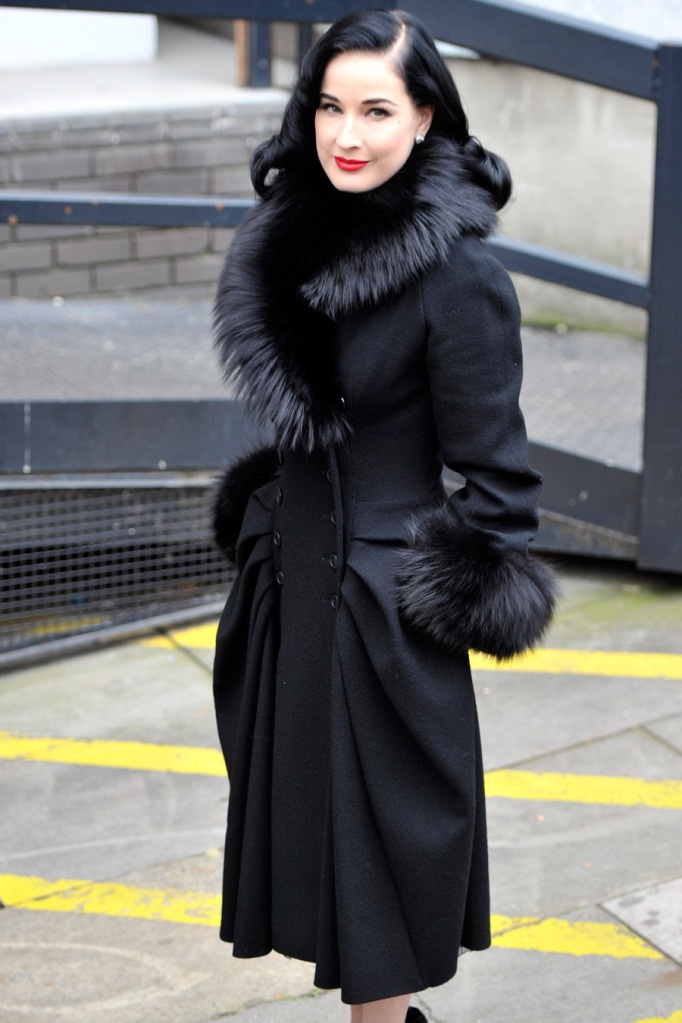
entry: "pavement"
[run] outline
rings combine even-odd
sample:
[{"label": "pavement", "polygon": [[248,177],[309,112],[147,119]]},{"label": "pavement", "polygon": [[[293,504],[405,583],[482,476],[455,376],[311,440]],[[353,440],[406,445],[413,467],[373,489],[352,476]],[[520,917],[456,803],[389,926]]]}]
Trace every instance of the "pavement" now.
[{"label": "pavement", "polygon": [[[314,990],[312,966],[275,955],[253,960],[235,960],[217,935],[223,830],[228,794],[214,728],[210,679],[214,621],[173,632],[160,630],[129,642],[9,673],[0,678],[0,786],[2,793],[0,863],[0,1018],[5,1023],[43,1023],[63,1019],[93,1023],[297,1023],[347,1020],[337,994]],[[558,566],[563,592],[559,613],[542,650],[501,667],[475,657],[474,676],[482,727],[488,792],[494,941],[491,951],[464,955],[456,979],[415,999],[432,1023],[682,1023],[682,599],[680,583],[597,562],[566,561]]]}]

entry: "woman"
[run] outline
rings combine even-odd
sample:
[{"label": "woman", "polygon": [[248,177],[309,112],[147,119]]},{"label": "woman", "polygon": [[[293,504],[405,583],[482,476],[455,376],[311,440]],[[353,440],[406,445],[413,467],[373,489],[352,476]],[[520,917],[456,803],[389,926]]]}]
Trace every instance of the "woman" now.
[{"label": "woman", "polygon": [[[274,445],[242,458],[224,476],[216,504],[216,535],[239,569],[216,639],[215,692],[219,731],[231,780],[221,934],[242,958],[278,952],[315,963],[318,987],[340,987],[354,1023],[401,1023],[425,1018],[409,1004],[410,994],[453,977],[460,948],[483,949],[491,943],[481,753],[467,649],[506,658],[536,643],[551,617],[555,590],[548,570],[527,553],[535,529],[540,476],[527,466],[525,429],[518,405],[521,370],[518,305],[509,279],[482,242],[512,190],[506,165],[470,136],[459,96],[433,42],[415,17],[399,12],[365,11],[337,22],[308,53],[278,134],[255,151],[251,178],[262,200],[238,232],[222,275],[216,305],[217,342],[224,366],[257,420],[274,431]],[[463,475],[467,484],[446,501],[440,478],[443,462]]]}]

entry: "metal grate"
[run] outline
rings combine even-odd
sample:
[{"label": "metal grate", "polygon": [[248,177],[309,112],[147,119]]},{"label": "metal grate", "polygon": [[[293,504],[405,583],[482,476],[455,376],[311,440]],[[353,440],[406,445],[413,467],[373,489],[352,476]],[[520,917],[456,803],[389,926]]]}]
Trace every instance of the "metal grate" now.
[{"label": "metal grate", "polygon": [[57,639],[109,629],[116,626],[194,608],[201,609],[224,598],[231,576],[210,537],[210,477],[202,477],[151,480],[142,475],[121,480],[96,478],[3,481],[0,491],[0,655],[49,643]]}]

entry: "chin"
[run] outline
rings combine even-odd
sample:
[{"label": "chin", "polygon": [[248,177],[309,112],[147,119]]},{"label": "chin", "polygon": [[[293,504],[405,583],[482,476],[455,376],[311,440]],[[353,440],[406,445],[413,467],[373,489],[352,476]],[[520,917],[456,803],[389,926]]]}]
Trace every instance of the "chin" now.
[{"label": "chin", "polygon": [[353,181],[341,180],[330,178],[332,184],[338,191],[350,193],[361,193],[370,191],[376,186],[373,184],[364,184],[359,181]]}]

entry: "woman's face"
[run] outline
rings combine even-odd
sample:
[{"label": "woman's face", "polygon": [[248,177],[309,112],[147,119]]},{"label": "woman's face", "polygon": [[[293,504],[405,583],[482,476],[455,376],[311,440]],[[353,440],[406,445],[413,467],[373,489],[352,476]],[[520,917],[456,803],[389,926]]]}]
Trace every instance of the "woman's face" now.
[{"label": "woman's face", "polygon": [[325,69],[315,121],[316,147],[321,165],[334,187],[341,191],[358,193],[375,189],[390,179],[406,162],[412,150],[417,134],[426,135],[433,117],[432,108],[418,108],[411,99],[400,76],[392,69],[388,56],[361,52],[350,52],[333,57]]}]

